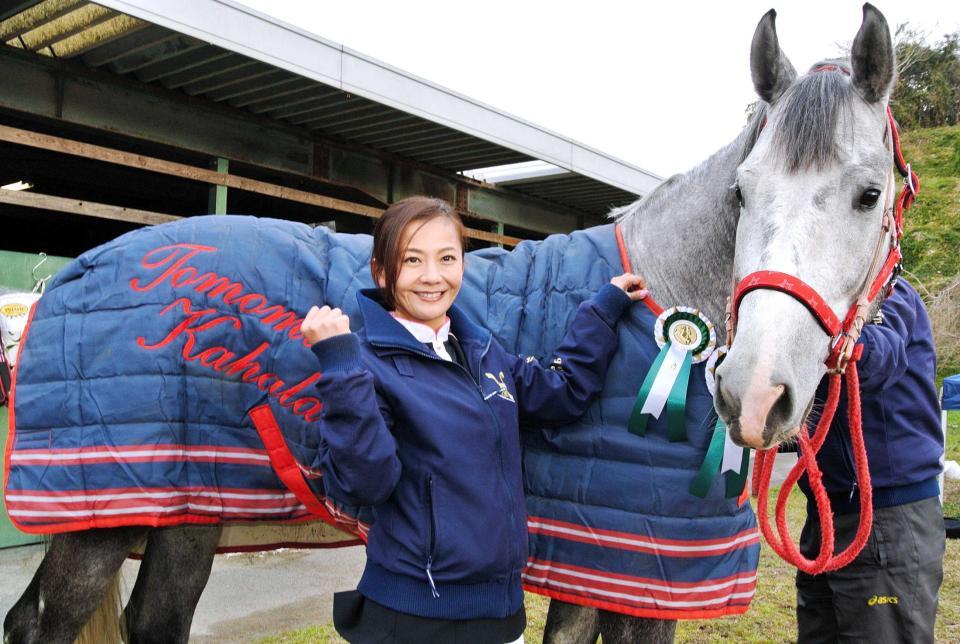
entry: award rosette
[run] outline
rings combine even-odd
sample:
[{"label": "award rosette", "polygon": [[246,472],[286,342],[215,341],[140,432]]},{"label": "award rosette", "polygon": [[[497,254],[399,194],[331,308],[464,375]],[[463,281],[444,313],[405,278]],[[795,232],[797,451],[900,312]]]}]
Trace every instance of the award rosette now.
[{"label": "award rosette", "polygon": [[[745,485],[749,462],[749,450],[741,447],[732,442],[722,420],[718,417],[703,461],[690,487],[690,493],[701,498],[705,498],[714,479],[720,474],[725,475],[725,498],[734,498],[739,497]],[[727,347],[718,347],[708,358],[705,371],[705,380],[709,392],[715,396],[715,374],[717,367],[721,364],[727,353]]]},{"label": "award rosette", "polygon": [[673,442],[686,440],[685,415],[685,406],[691,366],[708,359],[717,343],[714,325],[697,309],[686,307],[673,307],[666,310],[657,318],[654,329],[654,336],[661,350],[647,374],[642,384],[632,411],[628,426],[629,431],[640,436],[645,436],[647,423],[650,417],[659,418],[665,407],[667,411],[668,439]]}]

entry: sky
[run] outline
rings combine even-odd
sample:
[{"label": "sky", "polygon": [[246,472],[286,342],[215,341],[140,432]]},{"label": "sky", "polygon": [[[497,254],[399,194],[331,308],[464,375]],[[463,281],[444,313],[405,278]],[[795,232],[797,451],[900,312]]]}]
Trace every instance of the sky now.
[{"label": "sky", "polygon": [[[780,45],[799,72],[821,59],[838,55],[853,39],[862,20],[861,3],[850,0],[661,0],[654,2],[599,0],[584,1],[494,0],[467,3],[454,0],[355,0],[332,2],[309,0],[237,0],[242,4],[323,37],[664,177],[689,169],[734,138],[744,124],[746,106],[755,99],[749,72],[749,46],[756,24],[766,11],[775,7]],[[892,29],[905,22],[927,34],[931,43],[960,28],[960,2],[945,0],[878,1]]]}]

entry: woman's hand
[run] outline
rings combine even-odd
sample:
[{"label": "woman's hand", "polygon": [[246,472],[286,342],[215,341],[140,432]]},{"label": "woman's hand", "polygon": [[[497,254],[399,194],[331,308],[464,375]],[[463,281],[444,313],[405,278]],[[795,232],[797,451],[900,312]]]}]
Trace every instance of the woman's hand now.
[{"label": "woman's hand", "polygon": [[635,302],[644,299],[649,293],[646,287],[646,282],[644,278],[630,273],[625,273],[611,279],[610,283],[624,291],[631,300]]},{"label": "woman's hand", "polygon": [[349,318],[338,308],[332,309],[328,306],[319,307],[312,306],[301,325],[300,330],[304,337],[311,345],[337,335],[350,334]]}]

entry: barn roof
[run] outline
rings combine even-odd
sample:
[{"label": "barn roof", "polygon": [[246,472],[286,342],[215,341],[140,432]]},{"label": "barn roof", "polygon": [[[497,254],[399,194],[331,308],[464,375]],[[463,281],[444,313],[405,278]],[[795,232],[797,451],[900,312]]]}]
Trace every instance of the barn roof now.
[{"label": "barn roof", "polygon": [[92,68],[184,93],[284,123],[330,139],[369,147],[454,172],[539,160],[556,166],[553,172],[514,173],[504,186],[591,215],[602,215],[613,205],[623,205],[648,192],[661,181],[656,175],[343,46],[227,0],[102,0],[97,4],[83,0],[27,0],[0,11],[0,42],[44,56],[75,59]]}]

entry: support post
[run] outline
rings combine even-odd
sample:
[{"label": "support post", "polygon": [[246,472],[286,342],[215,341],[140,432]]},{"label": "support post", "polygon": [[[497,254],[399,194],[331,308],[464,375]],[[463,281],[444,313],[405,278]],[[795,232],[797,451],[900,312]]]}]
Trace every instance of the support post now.
[{"label": "support post", "polygon": [[[210,187],[208,209],[209,213],[221,215],[227,213],[227,207],[228,187],[225,185],[218,184]],[[217,158],[216,163],[216,171],[220,174],[226,175],[229,171],[229,160],[225,158]]]},{"label": "support post", "polygon": [[501,248],[503,248],[503,244],[502,239],[504,236],[504,226],[503,222],[495,222],[492,227],[492,231],[497,235],[500,240],[496,245]]}]

